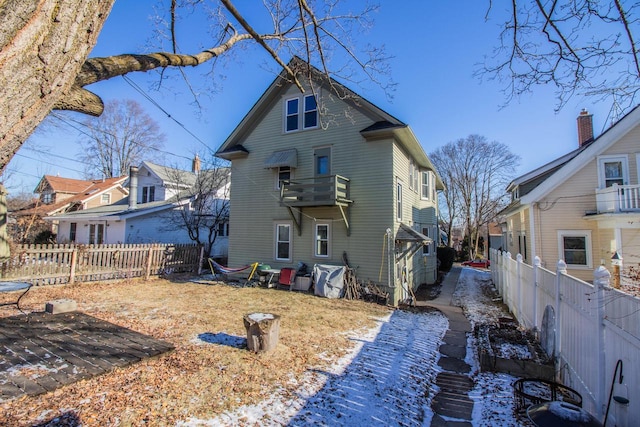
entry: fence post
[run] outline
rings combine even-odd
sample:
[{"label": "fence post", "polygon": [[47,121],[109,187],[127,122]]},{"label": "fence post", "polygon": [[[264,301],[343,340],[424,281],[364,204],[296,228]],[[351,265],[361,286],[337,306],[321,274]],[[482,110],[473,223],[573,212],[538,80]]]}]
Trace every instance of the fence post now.
[{"label": "fence post", "polygon": [[538,310],[537,306],[538,300],[538,281],[539,269],[541,266],[541,260],[537,255],[534,259],[533,272],[533,328],[534,332],[538,332]]},{"label": "fence post", "polygon": [[199,277],[202,273],[202,268],[204,256],[204,246],[201,246],[200,249],[200,253],[197,270],[197,274]]},{"label": "fence post", "polygon": [[147,260],[145,274],[145,280],[149,280],[151,272],[151,268],[153,253],[153,249],[154,245],[150,245],[149,249],[148,250]]},{"label": "fence post", "polygon": [[594,287],[597,293],[597,321],[598,343],[598,362],[597,366],[598,372],[597,402],[601,402],[597,409],[599,418],[602,419],[605,411],[604,403],[606,399],[606,363],[604,318],[605,320],[605,303],[604,298],[605,288],[609,288],[611,275],[609,271],[603,266],[599,266],[594,272]]},{"label": "fence post", "polygon": [[561,334],[562,323],[561,322],[561,306],[560,308],[561,300],[561,276],[567,273],[567,266],[563,259],[558,261],[556,271],[556,281],[555,286],[556,290],[555,295],[556,320],[555,324],[556,350],[556,375],[559,377],[560,373],[562,345]]},{"label": "fence post", "polygon": [[517,304],[517,319],[520,323],[524,324],[524,317],[522,314],[522,276],[521,278],[522,271],[521,267],[523,260],[522,254],[518,253],[516,257],[517,265],[516,263],[517,287],[517,296],[518,300]]},{"label": "fence post", "polygon": [[70,270],[69,284],[73,284],[75,281],[75,272],[77,263],[77,259],[78,251],[77,246],[73,246],[73,250],[71,255]]}]

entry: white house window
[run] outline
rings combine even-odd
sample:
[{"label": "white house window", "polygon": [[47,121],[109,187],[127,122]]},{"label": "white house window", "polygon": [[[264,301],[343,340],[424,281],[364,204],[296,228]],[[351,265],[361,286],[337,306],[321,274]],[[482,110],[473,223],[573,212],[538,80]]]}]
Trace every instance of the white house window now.
[{"label": "white house window", "polygon": [[304,98],[304,129],[314,128],[318,126],[318,115],[316,99],[314,95],[306,95]]},{"label": "white house window", "polygon": [[69,240],[70,242],[74,242],[76,241],[77,229],[77,223],[73,222],[71,223],[70,224],[69,236]]},{"label": "white house window", "polygon": [[397,186],[397,217],[398,221],[401,221],[402,219],[403,204],[402,203],[402,183],[398,181]]},{"label": "white house window", "polygon": [[144,186],[146,187],[142,187],[142,203],[154,202],[155,198],[155,187],[153,186]]},{"label": "white house window", "polygon": [[110,194],[106,193],[101,195],[101,204],[110,204]]},{"label": "white house window", "polygon": [[588,230],[558,230],[559,251],[560,255],[568,266],[576,268],[591,268],[592,264],[591,239],[591,232]]},{"label": "white house window", "polygon": [[104,224],[89,224],[89,244],[104,244]]},{"label": "white house window", "polygon": [[49,204],[53,202],[53,194],[51,193],[44,193],[42,196],[42,202],[45,204]]},{"label": "white house window", "polygon": [[413,161],[411,160],[409,164],[409,189],[412,190],[414,189],[413,183],[414,179],[413,179],[415,172],[415,166]]},{"label": "white house window", "polygon": [[330,255],[329,249],[330,247],[330,225],[327,223],[315,223],[314,244],[314,257],[328,258]]},{"label": "white house window", "polygon": [[295,131],[299,129],[299,100],[300,99],[296,98],[286,100],[286,114],[285,131],[288,132]]},{"label": "white house window", "polygon": [[291,223],[279,223],[275,225],[275,259],[279,261],[291,261]]},{"label": "white house window", "polygon": [[599,168],[600,188],[610,187],[615,184],[624,185],[629,183],[628,168],[628,161],[627,156],[616,156],[601,156],[598,158]]},{"label": "white house window", "polygon": [[292,98],[285,100],[285,117],[284,128],[285,132],[290,132],[297,131],[300,129],[312,129],[318,127],[318,113],[316,97],[313,95],[307,95],[300,97]]},{"label": "white house window", "polygon": [[281,187],[282,183],[282,181],[289,181],[292,177],[292,172],[291,167],[287,166],[282,166],[277,169],[277,173],[275,187],[278,191]]},{"label": "white house window", "polygon": [[430,182],[429,172],[422,172],[421,174],[422,178],[421,191],[421,198],[427,200],[429,199],[430,195],[430,185],[429,180]]},{"label": "white house window", "polygon": [[[430,255],[431,253],[431,244],[428,244],[423,246],[422,251],[423,255]],[[431,237],[430,228],[428,227],[423,227],[422,230],[422,234],[426,236],[427,237]]]}]

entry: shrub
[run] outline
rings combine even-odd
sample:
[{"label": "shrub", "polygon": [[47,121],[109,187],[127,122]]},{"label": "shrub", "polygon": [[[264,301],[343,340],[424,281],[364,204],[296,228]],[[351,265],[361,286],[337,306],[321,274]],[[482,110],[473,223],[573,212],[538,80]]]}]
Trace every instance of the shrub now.
[{"label": "shrub", "polygon": [[445,271],[449,271],[452,267],[456,257],[456,252],[454,249],[447,246],[441,246],[437,248],[437,255],[439,263],[439,270]]}]

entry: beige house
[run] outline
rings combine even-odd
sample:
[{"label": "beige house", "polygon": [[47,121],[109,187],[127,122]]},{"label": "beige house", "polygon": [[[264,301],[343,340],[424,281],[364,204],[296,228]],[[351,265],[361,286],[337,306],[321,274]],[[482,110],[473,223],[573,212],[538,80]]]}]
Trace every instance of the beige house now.
[{"label": "beige house", "polygon": [[306,82],[304,94],[281,74],[269,87],[218,150],[217,155],[232,162],[230,210],[229,265],[233,268],[260,261],[275,268],[296,267],[300,261],[311,267],[315,264],[342,265],[346,257],[360,279],[388,287],[392,305],[409,296],[411,288],[416,288],[422,283],[433,283],[437,277],[437,257],[433,241],[438,234],[437,219],[437,191],[444,187],[432,164],[409,126],[334,81],[330,82],[341,94],[333,92],[326,80],[314,69],[314,84]]},{"label": "beige house", "polygon": [[577,149],[551,162],[512,181],[508,188],[512,195],[512,204],[503,211],[506,248],[514,257],[519,252],[530,265],[535,256],[540,257],[545,268],[554,269],[556,262],[561,258],[567,263],[568,273],[587,281],[593,280],[593,270],[602,264],[610,268],[612,257],[616,252],[624,258],[624,267],[637,266],[640,259],[640,137],[640,108],[637,107],[597,138],[593,138],[592,116],[583,110],[578,117],[578,133],[579,145]]}]

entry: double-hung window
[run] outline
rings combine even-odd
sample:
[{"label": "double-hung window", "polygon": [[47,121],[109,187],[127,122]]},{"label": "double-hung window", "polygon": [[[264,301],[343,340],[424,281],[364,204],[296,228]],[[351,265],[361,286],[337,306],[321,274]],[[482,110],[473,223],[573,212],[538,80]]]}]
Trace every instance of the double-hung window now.
[{"label": "double-hung window", "polygon": [[70,242],[74,242],[76,241],[77,229],[77,223],[73,222],[71,224],[70,222],[69,240]]},{"label": "double-hung window", "polygon": [[155,186],[146,186],[142,188],[142,203],[154,202],[155,198]]},{"label": "double-hung window", "polygon": [[104,244],[104,224],[89,224],[89,244]]},{"label": "double-hung window", "polygon": [[299,129],[299,100],[300,99],[296,98],[286,100],[286,114],[285,131],[288,132],[295,131]]},{"label": "double-hung window", "polygon": [[[423,246],[422,251],[423,255],[427,256],[431,254],[431,244],[428,244]],[[427,237],[431,237],[430,234],[430,228],[428,227],[423,227],[422,230],[422,234],[426,236]]]},{"label": "double-hung window", "polygon": [[101,204],[110,204],[110,194],[106,193],[101,195]]},{"label": "double-hung window", "polygon": [[591,245],[591,231],[587,230],[559,230],[558,233],[559,253],[569,267],[580,268],[591,268],[592,263],[591,260],[592,256]]},{"label": "double-hung window", "polygon": [[275,226],[275,259],[279,261],[291,261],[292,254],[291,253],[291,239],[292,235],[291,230],[291,223],[277,223]]},{"label": "double-hung window", "polygon": [[314,231],[314,257],[327,258],[330,256],[330,223],[321,223],[319,222],[315,224]]},{"label": "double-hung window", "polygon": [[302,129],[312,129],[318,127],[318,111],[316,98],[314,94],[287,99],[285,101],[285,119],[284,128],[285,132],[293,132]]},{"label": "double-hung window", "polygon": [[423,171],[421,174],[422,179],[421,188],[421,198],[427,200],[430,198],[430,179],[429,172]]},{"label": "double-hung window", "polygon": [[278,168],[276,180],[275,187],[277,190],[281,189],[282,183],[284,181],[288,181],[292,178],[292,174],[291,167],[287,166],[282,166]]}]

